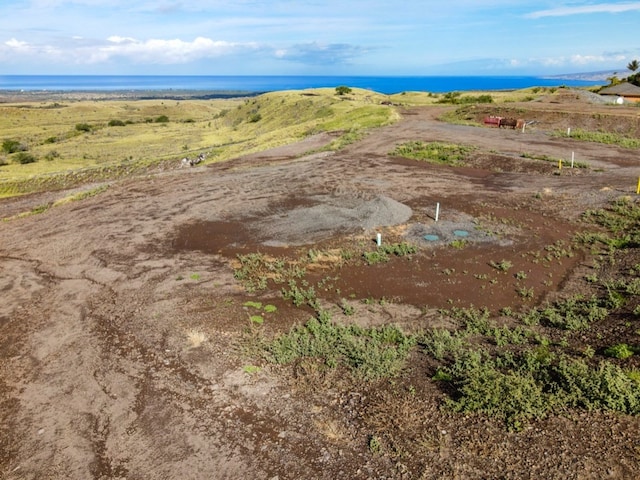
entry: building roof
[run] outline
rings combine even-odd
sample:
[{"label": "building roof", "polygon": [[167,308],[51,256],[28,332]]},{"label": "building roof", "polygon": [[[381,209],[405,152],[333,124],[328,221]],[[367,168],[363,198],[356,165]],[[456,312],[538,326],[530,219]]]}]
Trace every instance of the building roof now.
[{"label": "building roof", "polygon": [[602,95],[616,95],[624,97],[640,97],[640,87],[639,87],[627,82],[625,82],[610,87],[606,87],[599,91],[598,93]]}]

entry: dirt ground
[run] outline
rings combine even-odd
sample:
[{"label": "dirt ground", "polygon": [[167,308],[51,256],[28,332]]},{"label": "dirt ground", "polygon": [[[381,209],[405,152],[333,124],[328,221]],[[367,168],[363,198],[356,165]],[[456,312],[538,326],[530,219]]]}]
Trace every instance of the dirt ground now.
[{"label": "dirt ground", "polygon": [[[640,419],[621,415],[577,411],[539,421],[517,434],[481,417],[450,414],[440,408],[445,393],[438,389],[424,360],[417,358],[399,379],[359,384],[339,372],[306,376],[300,367],[263,365],[242,348],[250,325],[246,301],[259,300],[279,308],[260,328],[268,337],[309,319],[313,312],[286,302],[276,287],[259,294],[248,294],[233,276],[238,254],[257,252],[294,259],[311,249],[374,248],[377,232],[384,241],[411,241],[421,249],[411,260],[397,259],[385,265],[319,268],[315,276],[333,280],[320,299],[341,320],[368,325],[395,323],[408,330],[430,327],[440,321],[436,309],[476,304],[496,311],[505,306],[535,305],[572,286],[586,260],[578,255],[546,267],[529,259],[551,245],[569,245],[580,214],[624,195],[634,195],[640,171],[639,151],[549,136],[551,130],[591,126],[598,119],[638,132],[639,108],[593,105],[566,97],[563,101],[510,104],[499,109],[533,122],[525,131],[446,124],[436,119],[450,106],[402,109],[402,121],[375,131],[339,152],[304,154],[330,142],[329,134],[225,163],[185,169],[166,165],[147,175],[113,183],[103,194],[50,209],[44,213],[2,222],[0,232],[0,479],[378,479],[413,478],[436,479],[624,479],[640,478]],[[415,140],[463,143],[480,147],[469,165],[462,167],[433,166],[388,155],[398,143]],[[0,217],[10,217],[69,194],[63,191],[0,201]],[[393,452],[372,453],[369,438],[388,431],[403,439]],[[489,262],[504,260],[528,274],[521,285],[512,276],[496,275]],[[572,154],[589,169],[536,160],[530,156],[570,159]],[[351,300],[357,313],[341,319],[336,305],[343,297]],[[447,245],[461,235],[469,243],[460,250]],[[529,299],[518,294],[518,286],[532,289]],[[484,105],[478,117],[493,109]]]}]

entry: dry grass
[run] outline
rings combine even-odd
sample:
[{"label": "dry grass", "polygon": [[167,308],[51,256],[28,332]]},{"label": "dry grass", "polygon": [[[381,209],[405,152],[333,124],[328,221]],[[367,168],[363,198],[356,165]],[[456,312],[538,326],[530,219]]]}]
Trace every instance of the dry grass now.
[{"label": "dry grass", "polygon": [[208,337],[205,333],[198,329],[191,329],[186,332],[187,338],[192,349],[193,348],[197,348],[207,341],[208,341]]},{"label": "dry grass", "polygon": [[[96,179],[105,180],[116,171],[120,174],[164,161],[175,159],[176,165],[182,157],[208,153],[207,162],[223,161],[242,155],[294,142],[312,134],[324,131],[366,129],[395,121],[398,117],[393,110],[380,104],[383,96],[364,90],[356,90],[348,98],[337,96],[332,88],[305,91],[275,92],[248,99],[182,100],[79,101],[6,104],[0,105],[0,129],[3,140],[14,140],[25,146],[29,154],[38,158],[34,163],[19,164],[14,154],[0,153],[0,197],[42,190],[42,178],[63,177],[61,187],[67,187],[78,181],[69,173],[81,171],[85,178],[95,172]],[[77,125],[85,125],[87,130],[77,129]]]},{"label": "dry grass", "polygon": [[[67,188],[88,181],[103,181],[132,173],[165,161],[179,161],[182,157],[208,153],[207,163],[232,159],[242,155],[292,143],[313,134],[328,131],[345,131],[345,138],[365,130],[398,121],[399,113],[385,102],[410,106],[435,104],[442,96],[419,91],[389,96],[362,89],[355,89],[348,95],[337,95],[333,87],[295,91],[281,91],[250,98],[202,100],[72,100],[56,102],[9,103],[0,105],[0,122],[1,140],[14,140],[22,144],[38,161],[19,165],[15,154],[0,153],[0,198],[52,188]],[[495,102],[507,102],[532,98],[531,88],[510,92],[490,92]],[[77,129],[78,125],[85,125],[87,130]],[[341,143],[337,141],[334,148],[340,148]]]}]

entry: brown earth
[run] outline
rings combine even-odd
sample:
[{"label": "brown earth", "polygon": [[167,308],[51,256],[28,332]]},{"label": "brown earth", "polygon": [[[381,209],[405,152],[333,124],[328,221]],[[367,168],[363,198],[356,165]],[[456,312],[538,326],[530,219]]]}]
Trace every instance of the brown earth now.
[{"label": "brown earth", "polygon": [[[549,136],[553,129],[592,127],[600,118],[637,133],[640,109],[592,105],[567,97],[559,103],[535,102],[479,110],[477,115],[510,113],[533,122],[525,132],[447,124],[436,120],[450,106],[403,109],[400,123],[379,129],[337,153],[306,153],[331,141],[325,134],[289,146],[207,167],[165,170],[118,182],[98,196],[52,208],[44,213],[3,222],[0,231],[0,478],[7,479],[312,479],[450,478],[611,479],[640,477],[639,418],[579,410],[537,421],[517,434],[482,416],[453,415],[440,408],[446,394],[431,380],[432,366],[419,354],[399,378],[371,383],[358,382],[338,370],[318,374],[311,363],[280,367],[266,364],[245,348],[247,335],[272,336],[310,318],[311,310],[293,307],[273,284],[262,294],[248,294],[233,276],[238,254],[256,253],[295,260],[313,253],[374,250],[376,232],[385,242],[410,241],[419,246],[419,254],[380,265],[318,260],[310,270],[309,281],[317,284],[320,301],[340,321],[368,325],[395,323],[410,331],[443,323],[436,309],[472,305],[491,308],[533,306],[563,291],[582,288],[579,279],[590,266],[583,254],[566,254],[581,213],[624,195],[634,195],[640,171],[639,151]],[[465,167],[434,166],[388,155],[398,143],[412,140],[458,142],[480,147]],[[10,217],[69,193],[53,192],[0,201],[0,217]],[[248,299],[278,306],[260,327],[250,326]],[[571,154],[591,168],[570,168],[530,157],[570,158]],[[527,276],[519,280],[490,266],[503,260]],[[372,452],[368,441],[374,434],[385,442],[381,453]],[[598,349],[607,343],[604,326],[592,340]],[[344,316],[338,306],[345,298],[354,308],[354,315]],[[535,261],[549,253],[558,253],[553,262]],[[449,246],[455,239],[468,241],[462,249]],[[439,241],[425,241],[425,234],[437,234]],[[468,231],[468,237],[456,237],[454,230]]]}]

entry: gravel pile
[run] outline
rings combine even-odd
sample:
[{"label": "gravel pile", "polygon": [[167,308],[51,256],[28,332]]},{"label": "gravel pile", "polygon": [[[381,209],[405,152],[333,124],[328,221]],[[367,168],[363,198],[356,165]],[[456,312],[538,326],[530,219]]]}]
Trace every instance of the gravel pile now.
[{"label": "gravel pile", "polygon": [[606,96],[600,95],[596,93],[585,90],[574,89],[576,90],[572,90],[572,93],[575,93],[580,96],[583,100],[592,104],[613,104],[618,97]]},{"label": "gravel pile", "polygon": [[335,205],[335,197],[332,202],[323,203],[309,207],[301,207],[280,215],[268,217],[261,221],[250,225],[259,237],[265,239],[263,243],[270,246],[293,245],[301,245],[313,242],[333,235],[351,231],[368,230],[383,226],[390,226],[405,223],[411,218],[413,212],[411,208],[386,196],[379,196],[371,200],[344,200],[343,205]]}]

